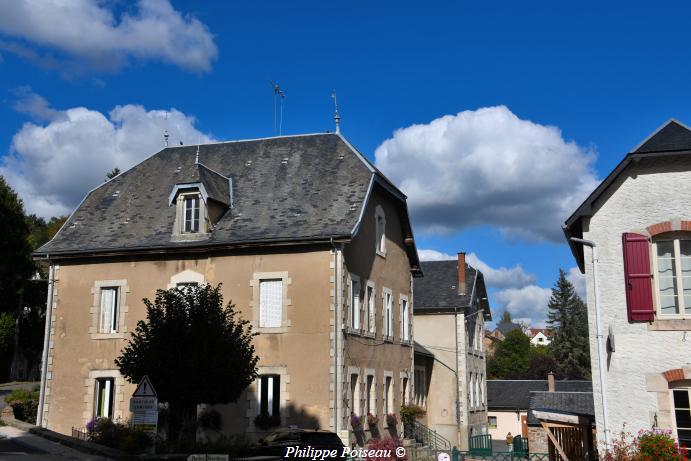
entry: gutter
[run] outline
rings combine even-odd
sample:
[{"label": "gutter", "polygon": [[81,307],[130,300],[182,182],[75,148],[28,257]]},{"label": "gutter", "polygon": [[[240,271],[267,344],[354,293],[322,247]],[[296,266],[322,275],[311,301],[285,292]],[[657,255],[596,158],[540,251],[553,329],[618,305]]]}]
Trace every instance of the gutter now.
[{"label": "gutter", "polygon": [[39,403],[36,422],[37,426],[43,427],[43,421],[45,402],[45,398],[47,379],[48,357],[48,352],[50,344],[50,335],[52,319],[52,311],[55,277],[55,266],[50,261],[49,255],[46,255],[46,258],[50,264],[49,269],[48,289],[46,310],[44,334],[44,340],[42,356]]},{"label": "gutter", "polygon": [[603,346],[604,337],[602,333],[601,318],[601,312],[598,279],[598,260],[596,246],[595,242],[574,237],[570,237],[569,241],[579,243],[592,249],[594,295],[595,303],[596,337],[598,353],[598,367],[601,395],[601,402],[606,449],[608,450],[612,447],[611,436],[609,430],[608,407],[607,403],[606,384],[604,365],[606,361],[604,354],[604,344]]}]

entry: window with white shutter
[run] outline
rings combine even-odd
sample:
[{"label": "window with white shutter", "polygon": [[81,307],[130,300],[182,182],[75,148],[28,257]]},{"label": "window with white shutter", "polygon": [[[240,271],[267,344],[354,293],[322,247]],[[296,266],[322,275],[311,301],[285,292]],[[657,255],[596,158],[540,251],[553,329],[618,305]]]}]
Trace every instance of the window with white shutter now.
[{"label": "window with white shutter", "polygon": [[100,293],[101,296],[100,301],[99,333],[114,333],[118,331],[118,298],[119,291],[118,287],[102,287]]},{"label": "window with white shutter", "polygon": [[261,280],[259,284],[259,326],[271,328],[276,327],[282,327],[282,321],[283,281],[279,279],[277,280]]},{"label": "window with white shutter", "polygon": [[113,415],[113,409],[115,390],[115,382],[114,378],[98,378],[95,382],[96,387],[95,394],[96,401],[94,407],[95,412],[94,416],[97,418],[108,418],[112,419]]},{"label": "window with white shutter", "polygon": [[351,274],[350,279],[350,327],[355,330],[360,330],[360,283],[358,277]]}]

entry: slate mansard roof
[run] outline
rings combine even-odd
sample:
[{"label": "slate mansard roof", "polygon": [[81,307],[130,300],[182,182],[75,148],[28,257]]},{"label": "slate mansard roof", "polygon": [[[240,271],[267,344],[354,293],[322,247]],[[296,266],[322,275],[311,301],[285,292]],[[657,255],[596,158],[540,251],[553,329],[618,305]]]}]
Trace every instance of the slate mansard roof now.
[{"label": "slate mansard roof", "polygon": [[[405,202],[406,197],[340,135],[327,133],[166,148],[90,192],[53,239],[35,252],[37,256],[57,256],[111,254],[127,251],[172,251],[196,248],[248,246],[255,244],[327,242],[331,240],[347,241],[355,235],[372,189],[375,185],[381,186],[394,197],[399,209],[404,236],[410,238],[412,243],[406,246],[411,266],[415,269],[419,264]],[[171,237],[175,219],[175,207],[170,205],[170,195],[176,185],[198,183],[203,184],[209,198],[224,204],[228,209],[205,239],[198,241],[172,241]]]},{"label": "slate mansard roof", "polygon": [[597,187],[565,222],[563,229],[566,238],[580,270],[584,273],[584,258],[582,245],[576,244],[570,240],[571,237],[582,238],[583,234],[582,223],[582,218],[592,216],[594,204],[598,199],[623,172],[631,162],[643,159],[681,155],[691,155],[691,129],[678,121],[671,119],[637,146],[633,148],[607,177]]},{"label": "slate mansard roof", "polygon": [[453,311],[455,308],[464,313],[466,308],[470,307],[472,302],[471,295],[479,299],[481,308],[486,309],[485,318],[490,317],[490,312],[484,280],[482,273],[466,263],[466,287],[465,294],[458,294],[458,260],[446,260],[442,261],[421,261],[421,268],[425,277],[414,279],[414,294],[415,298],[414,313]]},{"label": "slate mansard roof", "polygon": [[[487,380],[487,404],[489,410],[520,410],[527,411],[530,406],[530,401],[532,393],[537,392],[548,392],[548,384],[547,380]],[[556,380],[555,385],[556,393],[568,393],[581,392],[590,393],[592,402],[592,382],[584,380]]]}]

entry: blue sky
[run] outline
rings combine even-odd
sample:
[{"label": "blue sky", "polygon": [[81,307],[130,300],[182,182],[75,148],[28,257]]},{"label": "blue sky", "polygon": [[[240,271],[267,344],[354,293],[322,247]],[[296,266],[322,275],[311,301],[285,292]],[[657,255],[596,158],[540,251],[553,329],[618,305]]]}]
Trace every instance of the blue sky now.
[{"label": "blue sky", "polygon": [[337,89],[344,135],[409,194],[418,247],[452,255],[461,250],[475,254],[492,272],[493,307],[539,323],[544,317],[545,289],[552,286],[559,267],[569,270],[575,265],[566,245],[558,237],[560,221],[630,149],[670,117],[691,123],[687,24],[691,6],[683,2],[669,2],[663,9],[633,2],[326,2],[211,2],[144,0],[139,2],[74,0],[62,11],[51,10],[47,3],[31,6],[20,1],[0,5],[0,171],[21,194],[27,209],[45,215],[64,213],[113,166],[127,167],[162,147],[162,127],[169,127],[173,143],[260,137],[273,135],[273,96],[269,81],[277,81],[286,93],[285,134],[333,131],[331,91]]}]

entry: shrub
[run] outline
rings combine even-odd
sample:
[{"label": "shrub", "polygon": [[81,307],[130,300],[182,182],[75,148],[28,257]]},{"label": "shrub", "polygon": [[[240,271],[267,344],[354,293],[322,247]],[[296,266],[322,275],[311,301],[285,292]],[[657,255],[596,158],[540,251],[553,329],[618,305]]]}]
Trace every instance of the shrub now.
[{"label": "shrub", "polygon": [[35,387],[33,390],[20,389],[16,389],[6,396],[5,397],[5,402],[13,408],[16,419],[32,424],[36,424],[36,417],[38,409],[39,395],[39,388]]},{"label": "shrub", "polygon": [[389,427],[393,427],[397,425],[398,423],[398,417],[395,413],[391,413],[386,415],[386,420],[388,428]]},{"label": "shrub", "polygon": [[114,421],[108,418],[98,418],[88,422],[86,427],[88,432],[89,440],[99,444],[118,449],[132,453],[141,453],[151,444],[151,440],[147,433],[140,430],[135,430],[131,428],[126,424]]},{"label": "shrub", "polygon": [[384,453],[389,452],[392,456],[382,456],[366,457],[367,461],[408,461],[408,457],[405,451],[402,457],[397,457],[396,449],[403,446],[400,439],[389,437],[379,439],[373,439],[368,443],[367,450],[382,450]]},{"label": "shrub", "polygon": [[371,413],[368,413],[367,418],[367,424],[370,426],[377,426],[379,422],[379,418]]},{"label": "shrub", "polygon": [[638,449],[641,459],[647,461],[686,461],[686,456],[680,451],[678,446],[671,434],[671,430],[657,430],[653,429],[648,431],[640,430],[637,439]]},{"label": "shrub", "polygon": [[275,427],[279,426],[281,424],[280,415],[268,415],[267,413],[263,413],[256,416],[254,422],[255,426],[265,430]]},{"label": "shrub", "polygon": [[426,411],[421,407],[415,404],[411,404],[409,405],[402,405],[400,411],[400,415],[402,419],[405,423],[409,423],[414,421],[420,418],[426,414]]}]

